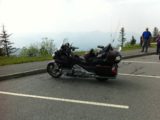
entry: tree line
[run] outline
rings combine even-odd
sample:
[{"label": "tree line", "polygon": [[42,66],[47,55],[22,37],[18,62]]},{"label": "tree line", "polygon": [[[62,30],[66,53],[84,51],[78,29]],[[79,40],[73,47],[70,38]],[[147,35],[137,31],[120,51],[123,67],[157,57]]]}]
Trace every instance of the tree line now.
[{"label": "tree line", "polygon": [[[37,44],[33,44],[28,47],[23,47],[20,53],[20,56],[26,56],[30,57],[37,56],[43,56],[50,55],[54,52],[56,48],[54,42],[52,41],[55,41],[46,37],[44,38],[43,38],[41,43]],[[7,56],[9,57],[12,53],[16,52],[17,49],[11,45],[13,45],[13,44],[9,39],[9,37],[13,34],[8,34],[4,27],[4,24],[3,27],[1,34],[0,32],[0,56]],[[119,42],[121,47],[124,47],[126,45],[131,45],[131,46],[136,44],[137,40],[135,39],[134,34],[131,38],[130,41],[127,41],[126,36],[125,38],[126,33],[125,32],[125,28],[123,27],[120,29],[119,36],[120,34],[119,38]],[[153,31],[152,36],[151,42],[155,42],[158,35],[159,31],[157,27],[154,27]]]},{"label": "tree line", "polygon": [[[52,55],[52,54],[55,50],[56,48],[54,42],[52,41],[55,41],[46,37],[44,37],[43,39],[42,37],[42,42],[37,44],[31,44],[31,45],[27,47],[23,47],[21,50],[20,54],[18,55],[23,56],[32,57],[39,56],[43,56]],[[17,49],[11,45],[13,45],[13,44],[9,39],[9,37],[13,34],[8,34],[4,27],[4,24],[3,26],[2,33],[0,33],[0,56],[8,56],[8,57],[13,53],[17,51]]]}]

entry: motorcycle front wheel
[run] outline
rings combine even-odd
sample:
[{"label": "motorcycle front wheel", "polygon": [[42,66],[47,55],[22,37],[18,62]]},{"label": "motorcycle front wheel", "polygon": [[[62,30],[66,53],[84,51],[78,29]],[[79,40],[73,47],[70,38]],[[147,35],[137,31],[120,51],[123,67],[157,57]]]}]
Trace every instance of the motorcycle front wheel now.
[{"label": "motorcycle front wheel", "polygon": [[57,78],[61,76],[62,74],[62,70],[58,64],[54,62],[53,63],[49,63],[47,66],[47,71],[52,77]]}]

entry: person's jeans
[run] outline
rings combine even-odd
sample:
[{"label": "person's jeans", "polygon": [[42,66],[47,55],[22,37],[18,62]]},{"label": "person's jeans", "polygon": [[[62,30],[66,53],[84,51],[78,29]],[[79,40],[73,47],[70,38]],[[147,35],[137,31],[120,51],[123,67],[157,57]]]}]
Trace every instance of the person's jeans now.
[{"label": "person's jeans", "polygon": [[142,53],[144,50],[145,48],[145,52],[148,52],[149,40],[144,40],[143,42],[142,49]]}]

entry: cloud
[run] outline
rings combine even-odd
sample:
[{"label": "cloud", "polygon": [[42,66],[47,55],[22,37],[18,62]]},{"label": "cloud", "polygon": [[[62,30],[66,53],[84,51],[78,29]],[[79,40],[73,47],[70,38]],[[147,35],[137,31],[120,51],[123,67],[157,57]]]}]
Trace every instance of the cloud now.
[{"label": "cloud", "polygon": [[[100,1],[98,0],[28,0],[24,1],[20,0],[5,0],[2,6],[1,10],[0,15],[2,22],[8,26],[12,27],[12,30],[21,32],[20,31],[22,30],[27,32],[28,31],[35,32],[40,30],[45,32],[53,30],[54,31],[71,31],[78,30],[82,31],[84,30],[83,26],[89,29],[89,28],[93,29],[95,28],[91,25],[96,22],[100,22],[103,17],[106,16],[106,17],[110,15],[111,7],[105,0]],[[88,25],[88,27],[85,26]]]},{"label": "cloud", "polygon": [[3,0],[0,5],[0,24],[5,24],[10,31],[17,32],[62,32],[93,31],[97,30],[101,31],[105,31],[105,32],[118,30],[122,26],[126,27],[126,30],[131,31],[142,31],[144,27],[148,26],[151,27],[156,26],[160,26],[158,21],[160,18],[157,14],[160,7],[160,3],[159,0],[101,0]]}]

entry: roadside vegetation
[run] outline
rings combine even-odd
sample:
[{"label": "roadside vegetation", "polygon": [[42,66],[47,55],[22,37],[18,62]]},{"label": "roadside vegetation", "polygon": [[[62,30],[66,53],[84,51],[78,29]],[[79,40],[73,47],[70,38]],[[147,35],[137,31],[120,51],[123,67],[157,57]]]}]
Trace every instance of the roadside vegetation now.
[{"label": "roadside vegetation", "polygon": [[20,53],[18,54],[20,55],[14,55],[6,56],[8,55],[0,56],[0,66],[4,65],[17,64],[31,62],[41,61],[50,60],[52,59],[52,53],[56,50],[55,46],[53,42],[53,40],[46,38],[44,38],[41,43],[36,44],[32,44],[28,47],[23,47]]},{"label": "roadside vegetation", "polygon": [[[9,56],[11,57],[4,56],[0,56],[0,66],[14,64],[18,64],[30,62],[36,62],[41,61],[52,60],[52,56],[48,54],[49,55],[34,56],[30,57],[26,56]],[[131,45],[133,46],[130,45],[126,45],[128,46],[123,47],[122,51],[126,51],[130,50],[141,49],[140,45],[138,44],[134,45],[135,46]],[[78,51],[74,52],[74,54],[79,55],[83,55],[88,51]],[[151,47],[152,48],[156,48],[156,44],[152,44]]]},{"label": "roadside vegetation", "polygon": [[[22,51],[20,56],[9,56],[11,57],[4,56],[0,56],[0,66],[13,64],[17,64],[31,62],[44,61],[48,60],[52,60],[52,55],[50,54],[43,54],[48,52],[46,51],[44,51],[40,54],[37,49],[36,50],[33,46],[33,44],[31,48],[26,48]],[[127,45],[121,49],[123,50],[121,51],[126,51],[130,50],[141,49],[141,46],[138,44],[134,44],[136,45]],[[79,55],[83,55],[88,51],[75,51],[74,54]],[[156,50],[156,44],[151,44],[151,48],[155,48]]]}]

